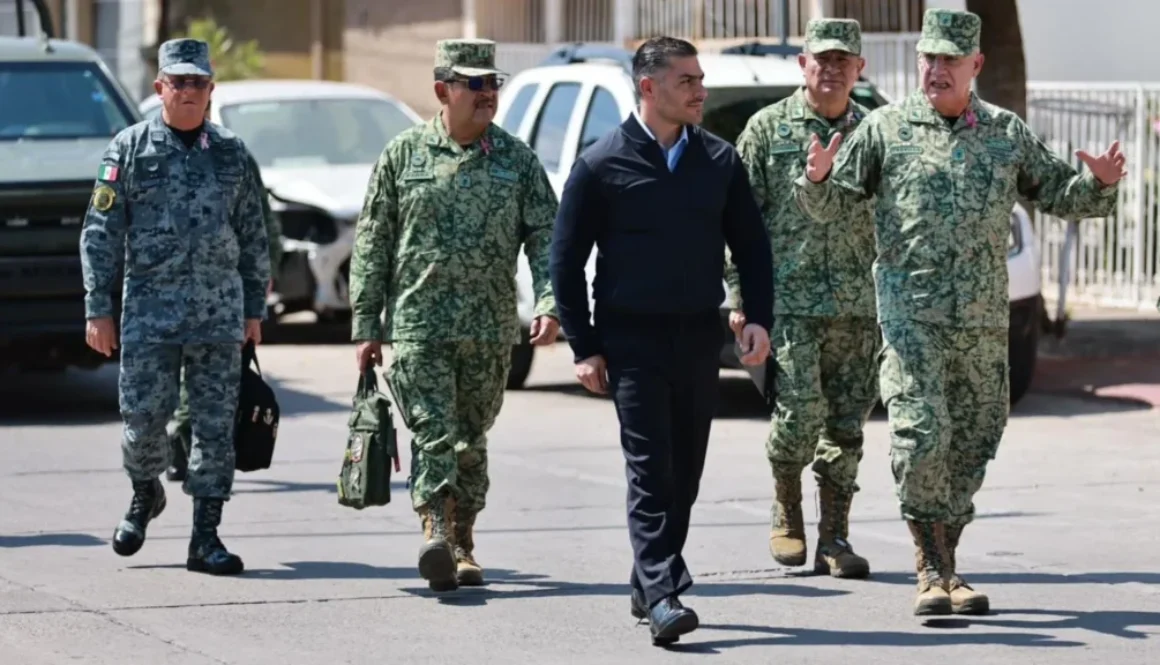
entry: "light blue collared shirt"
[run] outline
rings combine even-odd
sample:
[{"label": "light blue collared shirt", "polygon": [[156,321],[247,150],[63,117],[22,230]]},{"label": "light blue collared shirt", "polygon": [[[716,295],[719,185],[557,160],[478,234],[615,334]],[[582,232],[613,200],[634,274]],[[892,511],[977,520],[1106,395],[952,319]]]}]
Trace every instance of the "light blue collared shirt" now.
[{"label": "light blue collared shirt", "polygon": [[[658,144],[665,158],[668,167],[671,173],[675,169],[688,143],[688,138],[687,127],[682,126],[681,135],[672,147],[667,150]],[[649,136],[656,142],[657,138],[645,123],[641,117],[638,110],[634,109],[632,113],[640,125]]]}]

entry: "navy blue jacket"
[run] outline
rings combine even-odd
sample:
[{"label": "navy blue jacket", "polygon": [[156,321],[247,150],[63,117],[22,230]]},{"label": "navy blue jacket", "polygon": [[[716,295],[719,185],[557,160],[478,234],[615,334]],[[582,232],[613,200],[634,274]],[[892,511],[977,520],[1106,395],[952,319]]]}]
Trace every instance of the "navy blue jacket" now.
[{"label": "navy blue jacket", "polygon": [[698,127],[688,127],[688,143],[674,171],[670,173],[660,147],[630,115],[620,127],[598,140],[577,158],[563,191],[555,224],[550,269],[561,324],[577,360],[602,354],[600,338],[591,321],[585,267],[594,245],[598,250],[593,292],[597,312],[644,314],[696,314],[718,309],[725,296],[723,279],[726,243],[738,270],[746,321],[771,329],[773,308],[773,274],[771,246],[743,164],[732,144]]}]

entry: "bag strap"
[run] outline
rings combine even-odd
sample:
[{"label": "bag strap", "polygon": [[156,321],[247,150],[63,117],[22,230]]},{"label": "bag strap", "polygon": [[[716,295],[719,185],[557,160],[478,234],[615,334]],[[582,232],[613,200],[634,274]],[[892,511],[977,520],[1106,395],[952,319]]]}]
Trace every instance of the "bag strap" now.
[{"label": "bag strap", "polygon": [[365,397],[378,390],[377,379],[374,369],[373,363],[367,363],[361,371],[356,391],[356,395],[360,397]]},{"label": "bag strap", "polygon": [[252,363],[257,369],[258,374],[261,375],[261,369],[256,356],[256,348],[253,340],[248,340],[244,345],[242,351],[242,368],[245,369]]}]

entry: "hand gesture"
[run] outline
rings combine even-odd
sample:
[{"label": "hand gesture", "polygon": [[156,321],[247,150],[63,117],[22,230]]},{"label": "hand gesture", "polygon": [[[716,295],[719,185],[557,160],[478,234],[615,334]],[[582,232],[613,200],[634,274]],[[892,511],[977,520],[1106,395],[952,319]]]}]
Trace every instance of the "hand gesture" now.
[{"label": "hand gesture", "polygon": [[1076,150],[1075,155],[1086,164],[1093,175],[1102,185],[1107,186],[1113,185],[1126,175],[1125,158],[1120,148],[1119,141],[1113,142],[1109,149],[1097,158],[1082,150]]},{"label": "hand gesture", "polygon": [[600,354],[585,359],[575,365],[576,376],[583,386],[591,392],[597,394],[607,394],[607,369],[605,359]]},{"label": "hand gesture", "polygon": [[746,320],[744,313],[740,310],[732,310],[729,316],[728,323],[729,327],[734,333],[736,338],[740,343],[742,331],[745,326]]},{"label": "hand gesture", "polygon": [[358,365],[358,372],[362,372],[372,365],[382,365],[382,357],[381,342],[377,341],[362,341],[356,347],[356,358]]},{"label": "hand gesture", "polygon": [[755,366],[765,362],[770,352],[770,341],[767,331],[762,327],[756,324],[748,324],[743,328],[740,341],[740,345],[744,355],[740,359],[743,365]]},{"label": "hand gesture", "polygon": [[825,180],[828,176],[832,167],[834,159],[842,140],[842,135],[839,131],[833,136],[828,146],[823,148],[817,133],[812,135],[808,151],[806,167],[806,176],[811,182],[819,183]]},{"label": "hand gesture", "polygon": [[538,316],[533,320],[530,331],[531,333],[531,344],[538,346],[550,345],[556,342],[559,329],[559,323],[554,317],[548,316]]},{"label": "hand gesture", "polygon": [[112,317],[103,317],[86,320],[86,342],[89,347],[107,357],[111,357],[112,351],[118,347],[117,335]]}]

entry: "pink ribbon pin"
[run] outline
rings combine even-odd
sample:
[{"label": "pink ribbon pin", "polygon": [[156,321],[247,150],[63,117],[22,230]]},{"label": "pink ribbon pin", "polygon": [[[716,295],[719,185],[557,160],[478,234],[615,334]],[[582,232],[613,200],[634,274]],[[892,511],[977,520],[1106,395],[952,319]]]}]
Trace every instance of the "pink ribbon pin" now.
[{"label": "pink ribbon pin", "polygon": [[972,128],[976,127],[977,123],[977,117],[974,111],[969,109],[966,113],[966,120],[968,127]]},{"label": "pink ribbon pin", "polygon": [[490,153],[491,149],[491,145],[489,140],[485,137],[480,139],[480,144],[481,148],[485,155]]}]

